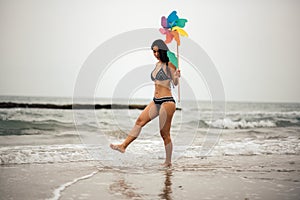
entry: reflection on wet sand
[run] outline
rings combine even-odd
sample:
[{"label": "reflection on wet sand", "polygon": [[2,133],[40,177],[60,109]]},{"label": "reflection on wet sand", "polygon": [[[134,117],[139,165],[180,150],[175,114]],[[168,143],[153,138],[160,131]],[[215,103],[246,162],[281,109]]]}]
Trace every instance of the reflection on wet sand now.
[{"label": "reflection on wet sand", "polygon": [[172,184],[171,180],[172,174],[172,170],[170,169],[166,169],[165,173],[165,177],[164,188],[162,189],[162,193],[158,195],[162,198],[160,199],[167,200],[172,200],[172,195],[171,197],[172,191]]},{"label": "reflection on wet sand", "polygon": [[122,179],[117,180],[114,182],[109,186],[110,192],[117,196],[119,196],[121,195],[129,199],[142,199],[142,195],[141,195],[136,192],[137,188],[133,187],[131,183],[127,182],[124,178],[120,178]]},{"label": "reflection on wet sand", "polygon": [[[156,190],[157,192],[151,194],[143,193],[143,191],[153,191],[153,188],[157,187],[157,185],[149,186],[148,184],[140,185],[136,186],[128,180],[124,174],[113,182],[109,187],[109,189],[110,193],[114,195],[116,198],[120,198],[122,195],[122,198],[127,199],[146,199],[157,196],[158,195],[160,199],[165,200],[172,200],[172,180],[171,182],[172,176],[172,170],[170,169],[166,169],[163,171],[164,178],[162,177],[163,182],[164,180],[163,188],[159,190]],[[150,187],[152,188],[144,188],[146,187]]]}]

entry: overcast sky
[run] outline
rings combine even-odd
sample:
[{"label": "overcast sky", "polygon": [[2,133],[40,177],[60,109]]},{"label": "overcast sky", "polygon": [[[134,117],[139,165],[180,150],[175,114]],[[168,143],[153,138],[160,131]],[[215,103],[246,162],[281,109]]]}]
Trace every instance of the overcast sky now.
[{"label": "overcast sky", "polygon": [[[77,75],[88,56],[101,44],[112,37],[127,31],[144,28],[159,28],[161,15],[167,15],[173,10],[177,10],[179,16],[186,17],[189,21],[185,29],[189,34],[191,39],[201,46],[212,60],[223,82],[226,99],[232,101],[296,102],[300,102],[300,55],[300,0],[254,0],[250,1],[236,0],[203,1],[195,0],[153,0],[149,1],[133,0],[86,1],[66,0],[17,0],[0,0],[0,95],[57,96],[72,96]],[[153,55],[149,51],[151,59]]]}]

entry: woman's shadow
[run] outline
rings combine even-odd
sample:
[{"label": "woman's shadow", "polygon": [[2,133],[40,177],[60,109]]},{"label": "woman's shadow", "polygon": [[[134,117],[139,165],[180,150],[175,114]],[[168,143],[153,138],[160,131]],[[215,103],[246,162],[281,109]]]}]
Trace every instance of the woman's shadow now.
[{"label": "woman's shadow", "polygon": [[[146,199],[152,196],[154,194],[148,194],[143,192],[143,190],[140,186],[136,186],[128,181],[127,182],[124,176],[122,176],[111,184],[109,187],[109,189],[111,193],[118,196],[122,196],[126,199]],[[159,193],[158,194],[159,198],[163,200],[172,200],[172,182],[171,180],[173,175],[172,174],[172,170],[170,169],[166,169],[163,171],[165,176],[163,187]],[[146,190],[147,192],[147,188],[145,188]]]}]

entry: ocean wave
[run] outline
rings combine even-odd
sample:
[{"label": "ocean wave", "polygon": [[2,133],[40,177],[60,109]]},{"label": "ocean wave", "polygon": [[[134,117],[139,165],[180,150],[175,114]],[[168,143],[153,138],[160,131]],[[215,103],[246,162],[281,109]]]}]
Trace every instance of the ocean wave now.
[{"label": "ocean wave", "polygon": [[[285,127],[300,127],[300,122],[299,118],[290,119],[286,119],[267,117],[260,117],[262,118],[250,119],[233,119],[229,118],[219,119],[212,121],[199,120],[198,125],[199,128],[206,128],[208,127],[220,129],[241,129],[260,128],[264,128]],[[196,122],[194,121],[192,122],[189,123],[195,124]]]},{"label": "ocean wave", "polygon": [[299,116],[300,118],[300,111],[228,111],[227,110],[226,115],[241,115],[264,116],[274,116],[280,117],[295,116]]},{"label": "ocean wave", "polygon": [[[117,152],[110,149],[108,143],[102,144],[72,144],[54,145],[24,146],[14,146],[0,147],[0,165],[21,164],[33,164],[56,163],[83,162],[86,161],[97,161],[105,163],[117,163],[132,164],[130,165],[136,164],[137,159],[145,163],[149,163],[149,159],[153,159],[157,160],[158,156],[159,157],[163,158],[164,152],[163,144],[157,145],[154,141],[150,141],[152,145],[147,146],[141,146],[137,144],[131,147],[127,152],[127,154],[121,154]],[[159,148],[152,148],[153,145]],[[160,153],[157,153],[158,149],[160,149]],[[145,154],[148,154],[147,158],[145,158]],[[133,159],[128,159],[130,157]]]},{"label": "ocean wave", "polygon": [[299,118],[295,120],[277,120],[276,122],[276,126],[279,127],[289,127],[300,126],[300,120]]},{"label": "ocean wave", "polygon": [[[255,111],[243,111],[239,112],[235,111],[231,111],[226,113],[225,118],[217,113],[209,112],[201,112],[201,117],[199,120],[190,118],[189,117],[190,121],[187,121],[188,125],[193,126],[197,126],[200,128],[207,128],[209,127],[223,129],[238,129],[261,128],[286,127],[293,127],[297,126],[300,127],[300,111],[285,111],[277,112]],[[216,119],[212,119],[213,116]]]},{"label": "ocean wave", "polygon": [[221,119],[211,122],[207,122],[207,124],[214,128],[237,129],[242,129],[255,128],[272,127],[276,127],[276,123],[270,120],[249,121],[247,121],[244,119],[239,120],[237,121],[233,121],[233,120],[229,118],[224,118],[226,119]]},{"label": "ocean wave", "polygon": [[[231,138],[221,139],[213,148],[210,155],[213,156],[243,156],[266,155],[299,155],[300,153],[299,139],[298,136],[290,136],[286,137],[278,136],[266,136],[268,137],[263,137],[259,139],[247,138],[242,139],[234,137]],[[201,143],[191,146],[189,151],[186,153],[191,157],[197,157],[201,151],[202,146]]]},{"label": "ocean wave", "polygon": [[[136,165],[137,160],[141,166],[142,165],[166,158],[162,140],[157,140],[149,139],[147,140],[140,140],[130,147],[126,154],[120,154],[117,152],[111,150],[107,142],[100,144],[88,144],[90,145],[78,144],[48,145],[30,146],[12,146],[0,147],[0,165],[19,164],[30,164],[37,163],[41,164],[46,163],[63,163],[89,161],[98,161],[105,164],[122,164]],[[283,138],[271,137],[258,139],[246,138],[241,141],[240,139],[235,137],[225,140],[221,139],[212,149],[210,156],[241,156],[264,155],[299,155],[300,151],[299,140],[298,136],[291,136]],[[182,145],[178,145],[175,140],[174,145],[173,160],[184,158],[199,158],[204,147],[202,143],[190,145],[191,144]]]},{"label": "ocean wave", "polygon": [[[262,128],[266,127],[270,128],[274,127],[278,127],[276,123],[274,121],[270,120],[246,121],[248,120],[243,119],[239,120],[233,120],[229,118],[224,118],[226,119],[218,119],[214,121],[204,121],[206,120],[192,121],[187,124],[189,125],[193,125],[193,126],[197,125],[199,129],[200,128],[207,128],[212,127],[210,128],[225,129],[243,129],[258,128]],[[278,125],[283,126],[287,126],[292,124],[290,123],[281,123]]]},{"label": "ocean wave", "polygon": [[15,108],[13,109],[0,109],[0,120],[5,121],[13,120],[20,121],[25,121],[29,122],[36,121],[45,121],[49,120],[49,121],[53,120],[62,123],[69,123],[73,122],[73,119],[72,112],[64,110],[44,110],[32,109],[28,108],[28,109]]},{"label": "ocean wave", "polygon": [[34,121],[13,120],[4,120],[0,119],[0,134],[1,136],[6,135],[33,135],[40,134],[44,133],[48,131],[59,132],[69,130],[74,130],[75,128],[74,124],[72,123],[66,123],[55,120]]},{"label": "ocean wave", "polygon": [[271,137],[260,141],[258,140],[233,141],[226,141],[224,140],[220,142],[218,146],[214,149],[216,154],[228,155],[230,156],[241,155],[245,155],[249,156],[254,155],[270,155],[274,154],[287,155],[298,155],[300,154],[300,150],[297,137],[291,137],[284,139],[280,138],[280,139],[276,138],[276,139]]},{"label": "ocean wave", "polygon": [[86,148],[82,145],[67,144],[65,145],[58,145],[24,146],[2,147],[0,149],[0,165],[13,164],[21,164],[44,163],[70,162],[90,160],[89,154],[87,154]]}]

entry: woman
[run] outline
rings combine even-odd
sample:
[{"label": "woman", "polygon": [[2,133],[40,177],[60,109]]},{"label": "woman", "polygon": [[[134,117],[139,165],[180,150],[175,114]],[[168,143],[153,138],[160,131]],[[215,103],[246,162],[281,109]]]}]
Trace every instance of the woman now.
[{"label": "woman", "polygon": [[171,84],[177,85],[179,81],[180,75],[180,70],[176,70],[175,66],[170,62],[167,54],[168,48],[163,40],[155,40],[151,47],[154,55],[158,60],[157,64],[151,74],[151,78],[154,82],[155,86],[155,89],[153,101],[149,103],[140,115],[136,121],[134,126],[122,144],[112,144],[109,146],[113,149],[124,153],[129,144],[136,139],[141,131],[142,127],[146,125],[150,121],[159,115],[159,119],[160,133],[162,138],[164,142],[166,157],[165,161],[163,165],[166,167],[171,167],[172,147],[172,141],[170,135],[170,129],[173,115],[176,109],[175,101],[172,96],[171,89]]}]

